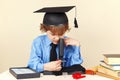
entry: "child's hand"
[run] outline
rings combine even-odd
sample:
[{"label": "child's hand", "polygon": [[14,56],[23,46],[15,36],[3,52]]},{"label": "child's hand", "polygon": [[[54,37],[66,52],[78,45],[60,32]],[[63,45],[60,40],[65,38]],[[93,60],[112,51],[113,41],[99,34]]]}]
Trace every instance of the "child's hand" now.
[{"label": "child's hand", "polygon": [[68,45],[76,46],[80,46],[80,42],[77,40],[70,38],[66,38],[64,39],[66,47]]},{"label": "child's hand", "polygon": [[44,64],[44,70],[51,71],[60,71],[62,69],[61,64],[61,60],[56,60],[58,61],[52,61],[48,63]]}]

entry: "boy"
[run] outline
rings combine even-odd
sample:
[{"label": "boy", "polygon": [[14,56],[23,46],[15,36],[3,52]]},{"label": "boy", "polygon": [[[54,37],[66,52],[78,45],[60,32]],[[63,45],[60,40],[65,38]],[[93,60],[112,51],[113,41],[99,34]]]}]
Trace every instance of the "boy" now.
[{"label": "boy", "polygon": [[[83,61],[81,57],[80,50],[80,46],[79,41],[68,37],[64,36],[66,31],[69,31],[69,28],[68,19],[65,13],[65,11],[67,11],[73,8],[75,6],[70,6],[68,7],[60,7],[44,8],[40,10],[34,11],[37,13],[42,12],[46,12],[45,16],[44,14],[43,25],[42,23],[40,29],[42,32],[46,32],[46,35],[39,36],[33,41],[31,53],[30,58],[28,63],[28,67],[33,69],[37,71],[38,72],[42,72],[46,71],[57,72],[62,71],[69,72],[80,71],[84,73],[85,72],[85,68],[80,65]],[[60,38],[64,39],[65,46],[64,47],[64,55],[63,57],[65,61],[62,65],[62,60],[57,60],[59,56],[58,51],[59,48],[58,47],[59,44],[58,43]],[[53,50],[55,51],[51,52],[52,47],[50,46],[53,45],[55,49]],[[53,52],[56,51],[55,53]]]}]

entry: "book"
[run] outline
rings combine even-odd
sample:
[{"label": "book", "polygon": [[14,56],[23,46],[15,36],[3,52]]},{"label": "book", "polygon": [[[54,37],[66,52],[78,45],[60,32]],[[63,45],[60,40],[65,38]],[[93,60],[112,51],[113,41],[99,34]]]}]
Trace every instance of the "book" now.
[{"label": "book", "polygon": [[98,68],[98,72],[105,73],[103,74],[110,75],[116,77],[120,77],[120,70],[117,70],[117,71],[106,68],[102,66],[99,66]]},{"label": "book", "polygon": [[104,62],[110,65],[120,65],[120,54],[103,54],[104,58]]},{"label": "book", "polygon": [[32,69],[25,67],[11,67],[13,68],[9,68],[9,72],[17,79],[21,79],[32,78],[36,78],[40,77],[40,73],[39,73]]},{"label": "book", "polygon": [[96,72],[96,76],[97,75],[105,77],[110,78],[114,80],[120,80],[120,77],[117,77],[110,75],[99,72]]},{"label": "book", "polygon": [[105,61],[100,61],[100,65],[107,68],[114,70],[120,70],[120,65],[110,65],[104,62]]}]

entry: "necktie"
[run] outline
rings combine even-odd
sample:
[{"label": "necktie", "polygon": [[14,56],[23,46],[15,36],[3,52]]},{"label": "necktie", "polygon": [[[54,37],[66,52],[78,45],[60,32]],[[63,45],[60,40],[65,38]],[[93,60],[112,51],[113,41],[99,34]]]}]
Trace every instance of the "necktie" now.
[{"label": "necktie", "polygon": [[[52,43],[51,45],[50,56],[50,61],[56,61],[57,59],[57,54],[56,49],[57,45]],[[52,71],[52,74],[57,75],[62,75],[62,71]]]},{"label": "necktie", "polygon": [[57,45],[52,43],[51,42],[51,46],[50,55],[50,61],[54,61],[57,60],[57,54],[56,49]]}]

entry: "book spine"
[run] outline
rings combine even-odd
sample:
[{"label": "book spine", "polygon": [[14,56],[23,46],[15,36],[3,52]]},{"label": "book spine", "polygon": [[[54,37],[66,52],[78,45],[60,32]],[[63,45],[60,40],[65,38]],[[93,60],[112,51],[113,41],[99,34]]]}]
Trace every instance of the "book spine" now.
[{"label": "book spine", "polygon": [[108,58],[104,56],[104,62],[108,64],[109,62],[108,63]]},{"label": "book spine", "polygon": [[110,65],[104,62],[105,61],[100,61],[100,66],[101,66],[114,70],[120,70],[120,65]]},{"label": "book spine", "polygon": [[110,65],[120,65],[120,57],[108,57],[104,56],[104,62]]},{"label": "book spine", "polygon": [[120,71],[117,71],[111,70],[102,66],[99,66],[98,68],[98,72],[99,72],[110,75],[117,77],[120,77]]},{"label": "book spine", "polygon": [[112,75],[105,74],[100,72],[96,72],[97,75],[105,77],[110,78],[114,80],[120,80],[120,77],[116,77]]}]

